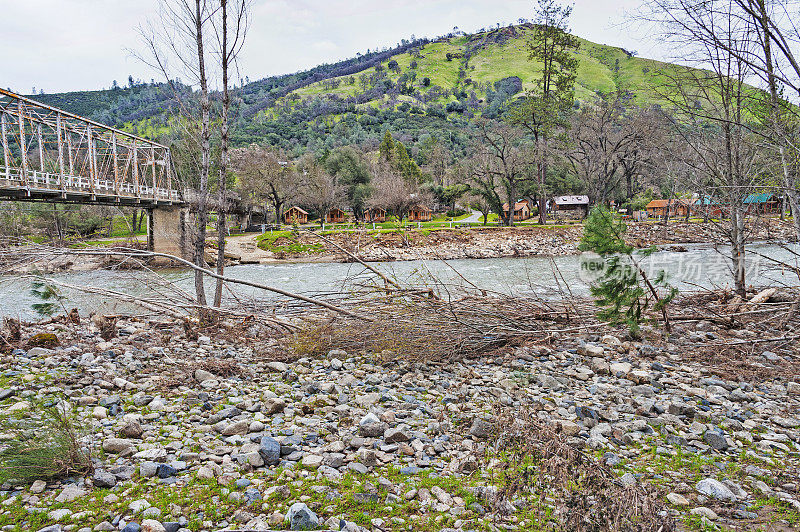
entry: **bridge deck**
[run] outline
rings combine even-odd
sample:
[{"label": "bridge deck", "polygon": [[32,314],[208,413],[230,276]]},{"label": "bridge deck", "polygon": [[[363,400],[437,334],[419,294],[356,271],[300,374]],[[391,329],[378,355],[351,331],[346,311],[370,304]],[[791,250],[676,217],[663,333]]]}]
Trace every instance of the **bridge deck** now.
[{"label": "bridge deck", "polygon": [[83,176],[63,175],[30,170],[24,175],[20,169],[0,166],[0,198],[18,201],[38,201],[49,202],[148,207],[183,204],[184,200],[177,191],[164,188],[156,188],[142,184],[137,185],[127,182],[116,183],[108,180],[93,180]]}]

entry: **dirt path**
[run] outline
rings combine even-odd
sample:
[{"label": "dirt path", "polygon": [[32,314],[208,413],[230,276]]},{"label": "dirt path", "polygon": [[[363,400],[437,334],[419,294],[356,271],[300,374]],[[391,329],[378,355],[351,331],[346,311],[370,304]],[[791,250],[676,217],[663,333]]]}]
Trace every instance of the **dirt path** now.
[{"label": "dirt path", "polygon": [[238,261],[243,264],[252,264],[271,261],[274,260],[274,253],[260,249],[257,245],[257,234],[248,234],[246,235],[231,236],[226,239],[226,256]]}]

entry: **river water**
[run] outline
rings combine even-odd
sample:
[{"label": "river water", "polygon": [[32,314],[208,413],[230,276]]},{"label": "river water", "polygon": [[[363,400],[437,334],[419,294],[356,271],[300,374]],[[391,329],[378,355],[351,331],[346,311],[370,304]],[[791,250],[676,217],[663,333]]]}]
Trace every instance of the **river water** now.
[{"label": "river water", "polygon": [[[410,261],[372,264],[377,269],[404,282],[422,285],[440,284],[440,288],[473,284],[481,289],[508,294],[525,295],[536,294],[543,297],[555,298],[570,294],[584,296],[589,294],[589,278],[581,256],[468,259],[447,261]],[[356,283],[369,281],[361,264],[321,263],[278,263],[274,264],[233,266],[226,269],[226,276],[251,281],[310,296],[347,291]],[[644,268],[652,277],[660,270],[664,270],[672,284],[685,291],[707,288],[731,286],[730,262],[727,248],[714,249],[710,246],[687,246],[689,251],[659,251],[643,261]],[[58,273],[47,276],[55,281],[77,286],[90,286],[142,296],[154,295],[153,284],[145,271],[98,271]],[[795,264],[797,259],[789,252],[774,245],[754,245],[748,261],[747,283],[756,286],[768,284],[798,285],[798,278],[791,272],[778,269],[769,261],[756,255],[761,254]],[[27,320],[37,318],[30,305],[41,301],[31,294],[31,279],[17,276],[0,276],[0,316],[10,316]],[[97,312],[109,314],[135,312],[132,307],[114,297],[83,293],[73,289],[61,289],[64,308],[78,307],[82,314]],[[261,290],[237,285],[225,296],[229,305],[238,305],[236,298],[268,305],[286,298]],[[189,292],[193,292],[193,274],[185,270],[160,271],[161,276]],[[793,243],[792,249],[800,252],[800,247]],[[213,286],[208,283],[208,293],[212,294]]]}]

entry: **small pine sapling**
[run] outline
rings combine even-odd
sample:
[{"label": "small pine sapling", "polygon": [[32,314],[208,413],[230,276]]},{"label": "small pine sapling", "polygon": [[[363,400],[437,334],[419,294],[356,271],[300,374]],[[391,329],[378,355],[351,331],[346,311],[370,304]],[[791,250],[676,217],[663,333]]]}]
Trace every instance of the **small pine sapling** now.
[{"label": "small pine sapling", "polygon": [[652,280],[647,274],[637,258],[646,259],[656,250],[655,246],[645,249],[637,250],[625,242],[624,237],[627,228],[624,222],[607,209],[601,206],[594,207],[584,224],[584,233],[578,249],[596,254],[600,258],[582,262],[581,268],[594,271],[600,275],[590,287],[590,292],[596,299],[596,304],[604,309],[597,314],[600,319],[613,323],[625,323],[633,333],[637,333],[647,311],[651,305],[654,310],[661,313],[667,334],[672,331],[667,310],[668,304],[676,297],[678,290],[667,282],[666,273],[661,269]]},{"label": "small pine sapling", "polygon": [[31,304],[31,308],[41,317],[50,317],[57,312],[59,306],[66,313],[66,309],[62,303],[66,299],[55,286],[42,280],[36,280],[31,283],[30,294],[38,299],[40,302]]}]

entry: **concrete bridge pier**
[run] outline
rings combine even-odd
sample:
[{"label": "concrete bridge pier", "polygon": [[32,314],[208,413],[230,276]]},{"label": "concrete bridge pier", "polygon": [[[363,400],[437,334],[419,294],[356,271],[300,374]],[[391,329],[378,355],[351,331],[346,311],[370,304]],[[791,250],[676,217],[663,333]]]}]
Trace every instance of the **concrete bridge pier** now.
[{"label": "concrete bridge pier", "polygon": [[192,256],[192,226],[188,208],[177,206],[160,206],[149,209],[147,218],[148,250],[173,255],[189,260]]}]

